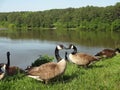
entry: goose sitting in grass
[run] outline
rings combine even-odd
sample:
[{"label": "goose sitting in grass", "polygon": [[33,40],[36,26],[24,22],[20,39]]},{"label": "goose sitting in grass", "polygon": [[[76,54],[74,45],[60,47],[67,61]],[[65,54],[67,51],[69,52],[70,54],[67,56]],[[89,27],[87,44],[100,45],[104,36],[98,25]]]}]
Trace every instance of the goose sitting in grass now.
[{"label": "goose sitting in grass", "polygon": [[10,52],[7,52],[7,58],[6,71],[7,75],[14,75],[18,73],[24,73],[24,70],[23,70],[16,66],[10,66]]},{"label": "goose sitting in grass", "polygon": [[114,56],[119,53],[120,53],[120,49],[118,48],[114,49],[116,50],[109,49],[105,49],[97,53],[95,56],[97,56],[105,58],[110,58]]},{"label": "goose sitting in grass", "polygon": [[69,57],[70,61],[78,65],[79,66],[89,67],[88,66],[89,64],[94,61],[98,61],[100,59],[96,57],[85,53],[81,53],[77,52],[77,49],[75,45],[71,44],[70,44],[68,48],[69,49],[73,49],[74,51],[73,52],[69,54]]},{"label": "goose sitting in grass", "polygon": [[[56,50],[55,53],[55,57],[60,61],[56,62],[52,62],[46,63],[36,67],[32,67],[32,68],[28,70],[27,74],[29,75],[27,76],[38,80],[43,81],[47,84],[49,80],[50,80],[61,75],[65,72],[66,66],[66,62],[67,64],[66,59],[67,58],[64,59],[60,57],[58,52]],[[62,45],[57,45],[55,50],[58,49],[59,50],[64,49],[66,48]],[[65,54],[65,58],[67,55],[67,51]]]},{"label": "goose sitting in grass", "polygon": [[0,80],[3,79],[6,73],[6,64],[2,64],[1,62],[0,67]]}]

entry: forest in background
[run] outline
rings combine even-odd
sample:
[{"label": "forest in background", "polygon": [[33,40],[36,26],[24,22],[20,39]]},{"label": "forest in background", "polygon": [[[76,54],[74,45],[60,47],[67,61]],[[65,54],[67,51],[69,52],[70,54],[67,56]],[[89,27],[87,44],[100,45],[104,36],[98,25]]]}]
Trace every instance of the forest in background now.
[{"label": "forest in background", "polygon": [[42,11],[38,11],[34,12],[30,11],[23,12],[25,11],[17,12],[1,12],[0,15],[0,28],[27,28],[25,29],[32,28],[50,28],[54,29],[63,28],[79,30],[89,30],[106,31],[120,31],[120,1],[113,6],[101,7],[92,6],[88,6],[79,8],[74,8],[58,9],[54,9]]}]

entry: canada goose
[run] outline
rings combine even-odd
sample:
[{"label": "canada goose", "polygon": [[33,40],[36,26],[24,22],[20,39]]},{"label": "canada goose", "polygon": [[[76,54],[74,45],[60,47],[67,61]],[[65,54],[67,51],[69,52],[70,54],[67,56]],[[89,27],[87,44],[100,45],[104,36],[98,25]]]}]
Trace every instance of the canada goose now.
[{"label": "canada goose", "polygon": [[79,66],[81,66],[88,67],[88,66],[91,62],[99,60],[97,57],[84,53],[79,53],[77,52],[77,48],[72,44],[70,44],[68,49],[74,49],[74,51],[73,52],[69,54],[69,58],[71,61]]},{"label": "canada goose", "polygon": [[[58,52],[55,52],[55,56],[58,60],[59,58],[59,62],[51,62],[43,64],[37,67],[32,67],[30,70],[29,68],[27,74],[28,72],[28,77],[30,77],[38,80],[43,81],[47,84],[49,80],[50,80],[61,75],[65,72],[66,66],[66,62],[67,64],[66,59],[67,58],[64,59],[59,56]],[[62,45],[58,45],[57,44],[56,48],[60,49],[65,47]],[[67,53],[66,51],[65,56],[66,58]]]},{"label": "canada goose", "polygon": [[118,48],[114,49],[116,50],[109,49],[105,49],[97,53],[95,56],[101,56],[99,57],[109,58],[114,56],[118,53],[120,53],[120,49]]},{"label": "canada goose", "polygon": [[14,75],[18,73],[19,72],[23,73],[24,71],[18,67],[16,66],[10,66],[10,52],[7,52],[7,58],[6,71],[7,75]]},{"label": "canada goose", "polygon": [[0,80],[4,78],[6,71],[6,64],[0,64]]}]

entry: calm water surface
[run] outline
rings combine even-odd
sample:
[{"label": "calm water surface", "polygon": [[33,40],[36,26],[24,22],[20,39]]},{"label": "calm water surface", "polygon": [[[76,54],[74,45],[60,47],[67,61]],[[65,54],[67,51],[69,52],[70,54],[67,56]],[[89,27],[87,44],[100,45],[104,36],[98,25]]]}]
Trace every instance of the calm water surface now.
[{"label": "calm water surface", "polygon": [[[0,63],[4,62],[5,64],[7,60],[6,56],[6,52],[9,51],[11,52],[11,65],[15,65],[20,67],[24,69],[25,67],[29,65],[41,55],[46,55],[54,57],[54,51],[57,44],[64,44],[66,47],[71,43],[75,44],[77,47],[79,52],[83,52],[94,55],[95,54],[99,51],[105,48],[113,48],[120,47],[120,42],[119,40],[120,38],[118,33],[112,33],[107,34],[104,32],[99,33],[97,32],[82,32],[66,31],[62,32],[54,31],[47,31],[49,30],[43,31],[44,30],[38,31],[28,31],[24,32],[19,30],[19,31],[10,32],[4,31],[0,31]],[[64,50],[59,52],[62,57],[64,54]],[[71,49],[69,52],[72,51]]]}]

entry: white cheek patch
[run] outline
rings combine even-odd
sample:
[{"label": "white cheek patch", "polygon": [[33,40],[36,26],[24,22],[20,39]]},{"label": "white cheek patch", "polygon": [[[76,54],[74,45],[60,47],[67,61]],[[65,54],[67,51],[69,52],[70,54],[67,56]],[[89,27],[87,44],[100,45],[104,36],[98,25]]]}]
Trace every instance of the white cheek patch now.
[{"label": "white cheek patch", "polygon": [[74,48],[72,44],[71,49],[73,49]]},{"label": "white cheek patch", "polygon": [[57,48],[58,50],[62,49],[58,44]]}]

